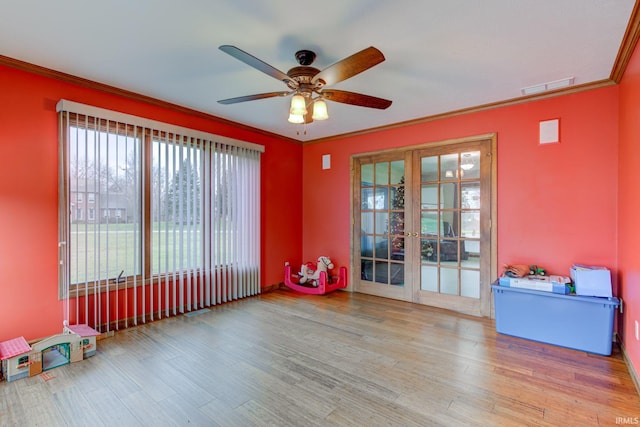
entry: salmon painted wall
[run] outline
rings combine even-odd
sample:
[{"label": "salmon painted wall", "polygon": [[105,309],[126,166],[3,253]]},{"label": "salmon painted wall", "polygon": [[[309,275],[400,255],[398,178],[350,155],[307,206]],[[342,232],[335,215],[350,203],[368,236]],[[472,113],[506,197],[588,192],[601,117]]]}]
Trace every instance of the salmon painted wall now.
[{"label": "salmon painted wall", "polygon": [[4,165],[0,169],[0,285],[0,341],[23,335],[28,340],[36,339],[60,332],[62,327],[62,308],[57,296],[57,118],[54,105],[62,98],[264,145],[266,150],[262,158],[261,226],[262,238],[262,269],[261,282],[263,286],[282,282],[284,261],[298,257],[301,251],[301,218],[300,211],[282,208],[301,205],[301,182],[291,176],[299,176],[302,152],[302,146],[221,123],[132,100],[0,65],[0,157]]},{"label": "salmon painted wall", "polygon": [[640,368],[640,342],[635,337],[635,322],[640,320],[640,222],[637,217],[640,210],[640,141],[640,47],[637,45],[620,83],[619,108],[620,112],[619,185],[618,231],[619,239],[619,279],[620,295],[624,302],[624,314],[618,329],[627,352],[637,374]]},{"label": "salmon painted wall", "polygon": [[[355,154],[490,133],[497,133],[498,190],[498,268],[506,263],[530,263],[546,267],[552,273],[569,276],[570,266],[576,262],[608,266],[616,271],[616,231],[618,139],[618,87],[612,86],[598,89],[480,112],[337,140],[305,145],[303,151],[303,260],[311,260],[320,255],[330,255],[338,265],[350,265],[350,156]],[[560,117],[561,143],[541,146],[538,142],[539,121]],[[331,170],[321,170],[321,159],[324,154],[331,154]],[[348,120],[348,117],[335,117],[331,120]]]}]

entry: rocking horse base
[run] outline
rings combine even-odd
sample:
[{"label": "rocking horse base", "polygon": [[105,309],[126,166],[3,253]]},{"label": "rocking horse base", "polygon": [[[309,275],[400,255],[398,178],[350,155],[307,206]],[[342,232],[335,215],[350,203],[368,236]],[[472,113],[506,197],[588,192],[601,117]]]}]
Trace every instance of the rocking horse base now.
[{"label": "rocking horse base", "polygon": [[[291,289],[301,293],[317,295],[322,295],[347,286],[347,278],[346,267],[339,267],[339,276],[335,277],[333,283],[328,283],[327,272],[322,271],[317,281],[318,285],[317,287],[311,287],[307,284],[301,284],[294,282],[291,272],[291,267],[288,262],[285,265],[285,277],[284,284]],[[297,276],[293,274],[297,281]]]}]

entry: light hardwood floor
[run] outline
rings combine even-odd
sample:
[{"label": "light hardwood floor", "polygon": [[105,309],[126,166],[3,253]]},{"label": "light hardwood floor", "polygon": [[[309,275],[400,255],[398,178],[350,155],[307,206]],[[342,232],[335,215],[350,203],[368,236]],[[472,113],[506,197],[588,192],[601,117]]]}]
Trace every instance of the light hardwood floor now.
[{"label": "light hardwood floor", "polygon": [[96,357],[48,371],[41,375],[0,385],[0,426],[171,426],[263,426],[374,426],[543,425],[562,426],[619,425],[640,416],[640,400],[617,346],[610,358],[496,334],[494,322],[412,304],[365,295],[339,292],[324,296],[308,296],[280,290],[220,306],[200,315],[170,318],[117,332],[114,337],[99,341]]}]

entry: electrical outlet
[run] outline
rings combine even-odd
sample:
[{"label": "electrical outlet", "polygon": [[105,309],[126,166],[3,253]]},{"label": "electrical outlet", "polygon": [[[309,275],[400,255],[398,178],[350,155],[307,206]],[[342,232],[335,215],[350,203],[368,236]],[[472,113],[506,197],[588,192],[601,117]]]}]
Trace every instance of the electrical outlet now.
[{"label": "electrical outlet", "polygon": [[635,336],[636,340],[640,340],[640,329],[639,324],[637,320],[635,320]]}]

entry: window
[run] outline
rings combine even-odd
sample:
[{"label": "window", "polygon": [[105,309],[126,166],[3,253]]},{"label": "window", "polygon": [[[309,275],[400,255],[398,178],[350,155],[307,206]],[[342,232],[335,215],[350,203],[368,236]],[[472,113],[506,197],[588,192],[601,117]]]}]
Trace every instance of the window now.
[{"label": "window", "polygon": [[[88,323],[95,327],[106,323],[107,329],[121,321],[161,317],[259,293],[259,208],[260,146],[62,100],[58,105],[61,135],[61,214],[60,239],[64,247],[62,258],[65,266],[61,275],[61,294],[71,309],[71,299],[81,295],[100,295],[90,302],[90,298],[83,298],[84,308],[76,299],[75,314],[68,314],[75,323]],[[65,217],[82,192],[87,194],[87,220],[82,219],[82,209],[77,207],[74,218]],[[104,308],[105,304],[116,304],[120,308]],[[133,293],[119,292],[132,288]],[[133,303],[128,298],[143,301]],[[109,317],[115,312],[116,320]]]}]

